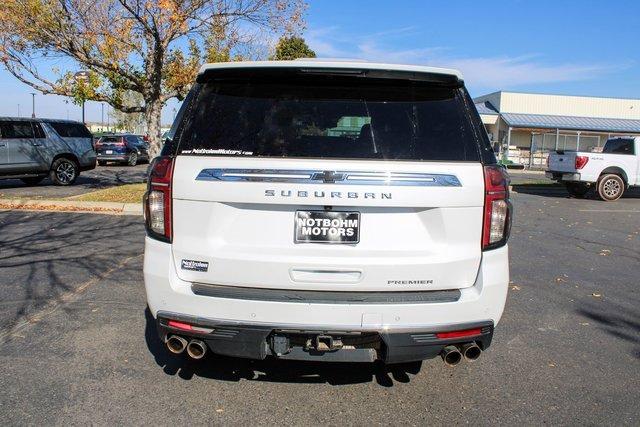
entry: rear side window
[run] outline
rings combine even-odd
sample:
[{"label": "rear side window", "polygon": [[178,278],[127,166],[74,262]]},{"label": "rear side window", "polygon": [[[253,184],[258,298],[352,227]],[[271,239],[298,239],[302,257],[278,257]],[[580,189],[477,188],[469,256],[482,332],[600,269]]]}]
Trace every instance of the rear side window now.
[{"label": "rear side window", "polygon": [[31,122],[27,121],[4,121],[0,123],[0,131],[2,138],[9,139],[29,138],[33,138],[34,136],[32,127]]},{"label": "rear side window", "polygon": [[466,92],[461,88],[409,81],[306,76],[286,82],[253,79],[245,81],[213,81],[202,84],[190,110],[185,116],[185,125],[179,140],[178,154],[199,155],[373,159],[406,160],[480,161],[479,142],[465,98]]},{"label": "rear side window", "polygon": [[51,122],[50,125],[61,137],[75,137],[92,138],[92,134],[83,124],[77,123],[69,123]]},{"label": "rear side window", "polygon": [[614,139],[609,139],[605,144],[603,151],[604,153],[619,154],[623,154],[634,155],[634,140],[627,138],[618,138]]}]

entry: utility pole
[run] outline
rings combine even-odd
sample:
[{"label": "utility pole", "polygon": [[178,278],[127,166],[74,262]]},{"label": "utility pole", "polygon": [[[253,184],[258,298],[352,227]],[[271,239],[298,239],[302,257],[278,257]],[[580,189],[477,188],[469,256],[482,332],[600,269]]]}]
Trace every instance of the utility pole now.
[{"label": "utility pole", "polygon": [[17,113],[18,117],[21,117],[20,105],[18,102],[17,109]]},{"label": "utility pole", "polygon": [[104,103],[105,102],[101,103],[101,128],[104,132]]},{"label": "utility pole", "polygon": [[[74,75],[75,80],[81,82],[86,83],[89,79],[89,71],[83,70],[76,72]],[[82,123],[86,125],[85,118],[85,100],[83,97],[82,102]]]},{"label": "utility pole", "polygon": [[36,117],[35,110],[35,96],[36,94],[32,92],[31,94],[32,96],[32,118],[34,118]]}]

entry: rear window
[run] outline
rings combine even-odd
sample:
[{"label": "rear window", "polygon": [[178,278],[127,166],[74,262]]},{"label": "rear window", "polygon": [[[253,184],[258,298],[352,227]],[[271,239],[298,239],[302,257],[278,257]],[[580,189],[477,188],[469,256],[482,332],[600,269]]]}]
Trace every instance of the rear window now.
[{"label": "rear window", "polygon": [[603,153],[618,154],[625,154],[634,155],[634,140],[627,138],[616,138],[607,140],[603,149]]},{"label": "rear window", "polygon": [[88,129],[84,125],[77,123],[70,123],[50,122],[49,125],[62,137],[75,137],[92,138],[92,135]]},{"label": "rear window", "polygon": [[179,137],[178,154],[198,155],[374,159],[409,160],[480,161],[478,130],[472,122],[473,118],[468,106],[468,97],[464,89],[414,81],[306,77],[285,82],[252,79],[244,81],[212,81],[202,84],[194,99],[193,106],[185,116],[185,126]]},{"label": "rear window", "polygon": [[102,143],[118,143],[122,142],[122,137],[118,136],[112,136],[108,137],[102,137],[100,141]]}]

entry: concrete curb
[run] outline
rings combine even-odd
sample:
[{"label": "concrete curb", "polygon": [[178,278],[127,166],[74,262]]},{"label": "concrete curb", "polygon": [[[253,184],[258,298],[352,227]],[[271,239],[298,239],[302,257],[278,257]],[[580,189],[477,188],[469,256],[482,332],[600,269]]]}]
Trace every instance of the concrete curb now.
[{"label": "concrete curb", "polygon": [[142,203],[99,202],[64,200],[11,199],[0,199],[0,210],[16,210],[39,211],[71,212],[90,213],[120,215],[135,215],[139,216],[143,215]]}]

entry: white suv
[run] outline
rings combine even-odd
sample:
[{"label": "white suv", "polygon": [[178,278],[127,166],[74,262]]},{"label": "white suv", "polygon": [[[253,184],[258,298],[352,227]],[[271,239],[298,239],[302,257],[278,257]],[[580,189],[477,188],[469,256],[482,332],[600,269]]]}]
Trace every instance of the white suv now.
[{"label": "white suv", "polygon": [[503,312],[509,279],[507,242],[511,220],[507,174],[497,164],[481,121],[457,71],[427,67],[369,63],[302,61],[224,63],[204,65],[170,132],[161,156],[153,162],[145,202],[147,234],[145,245],[144,277],[149,308],[157,321],[159,333],[171,351],[200,359],[206,352],[257,359],[266,358],[399,363],[440,356],[452,366],[464,357],[473,361],[490,345],[493,331]]}]

